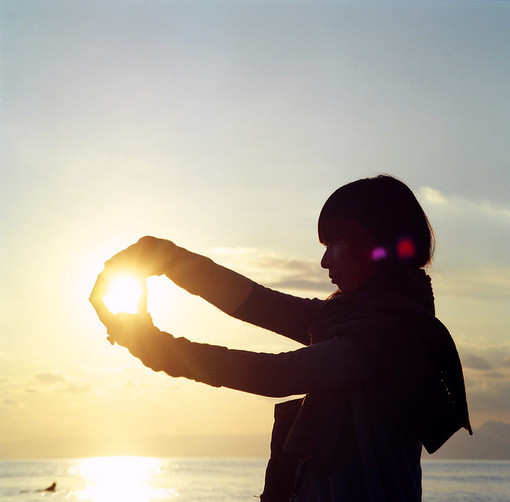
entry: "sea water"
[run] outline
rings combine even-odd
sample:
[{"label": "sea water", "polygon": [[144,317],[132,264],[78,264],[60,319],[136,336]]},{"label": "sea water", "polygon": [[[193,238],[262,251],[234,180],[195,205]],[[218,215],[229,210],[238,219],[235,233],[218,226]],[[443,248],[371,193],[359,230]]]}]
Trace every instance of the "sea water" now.
[{"label": "sea water", "polygon": [[[228,502],[255,501],[262,489],[266,460],[257,458],[192,458],[98,457],[99,458],[0,461],[0,500],[7,502],[31,502],[35,501],[70,502]],[[424,502],[510,502],[510,462],[482,461],[437,461],[425,460],[423,464]],[[57,483],[55,492],[43,491],[54,482]]]}]

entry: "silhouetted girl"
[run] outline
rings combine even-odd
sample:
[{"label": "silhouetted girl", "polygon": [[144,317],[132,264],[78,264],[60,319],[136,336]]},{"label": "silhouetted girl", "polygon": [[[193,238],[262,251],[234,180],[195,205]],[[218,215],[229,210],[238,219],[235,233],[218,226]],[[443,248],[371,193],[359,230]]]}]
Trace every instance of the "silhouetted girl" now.
[{"label": "silhouetted girl", "polygon": [[[365,501],[408,502],[421,501],[421,477],[420,458],[422,446],[432,453],[462,426],[471,433],[461,364],[452,337],[434,314],[434,300],[430,280],[423,269],[431,260],[434,245],[430,224],[414,195],[405,184],[387,175],[355,181],[338,189],[326,202],[319,216],[319,238],[326,248],[321,264],[339,290],[326,300],[300,298],[268,289],[202,256],[190,252],[168,241],[146,236],[107,262],[90,298],[108,331],[110,341],[119,343],[153,370],[264,396],[278,397],[305,394],[306,398],[277,404],[265,487],[261,499],[265,502]],[[155,328],[149,315],[111,315],[101,300],[111,270],[126,269],[142,270],[145,276],[164,274],[188,292],[198,295],[232,316],[301,342],[306,347],[282,354],[257,353],[198,343],[174,337]]]}]

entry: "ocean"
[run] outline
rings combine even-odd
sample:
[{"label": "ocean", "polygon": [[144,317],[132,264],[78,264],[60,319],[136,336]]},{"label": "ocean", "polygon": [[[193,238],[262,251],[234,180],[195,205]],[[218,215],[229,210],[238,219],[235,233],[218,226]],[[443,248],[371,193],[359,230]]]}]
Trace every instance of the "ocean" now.
[{"label": "ocean", "polygon": [[[229,502],[254,501],[262,490],[266,459],[254,458],[161,458],[136,457],[99,457],[95,458],[0,461],[0,501],[5,502],[32,502],[36,501],[69,502]],[[423,465],[424,502],[510,502],[510,462],[492,461],[445,461],[424,460]],[[57,483],[55,491],[43,491],[53,483]]]}]

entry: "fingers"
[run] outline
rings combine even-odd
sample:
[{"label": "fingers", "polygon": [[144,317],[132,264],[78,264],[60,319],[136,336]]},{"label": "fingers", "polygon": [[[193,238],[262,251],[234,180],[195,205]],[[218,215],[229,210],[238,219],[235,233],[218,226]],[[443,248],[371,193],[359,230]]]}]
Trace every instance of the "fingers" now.
[{"label": "fingers", "polygon": [[108,337],[109,341],[113,344],[115,340],[115,333],[117,331],[118,320],[114,314],[108,309],[103,300],[103,298],[106,294],[109,286],[109,275],[107,271],[103,271],[98,276],[95,283],[89,298],[89,300],[93,307],[99,319],[107,329],[107,333],[111,336]]},{"label": "fingers", "polygon": [[145,236],[140,239],[134,244],[116,254],[111,258],[105,262],[105,269],[128,270],[132,272],[140,273],[146,276],[157,274],[157,252],[162,243],[167,241],[150,236]]},{"label": "fingers", "polygon": [[109,336],[108,340],[112,344],[116,342],[119,345],[128,349],[131,354],[141,360],[143,364],[159,372],[162,367],[164,357],[161,344],[161,333],[152,323],[150,316],[143,316],[136,314],[117,314],[117,323],[114,333],[109,332]]},{"label": "fingers", "polygon": [[146,285],[144,281],[143,286],[143,290],[138,302],[138,314],[144,315],[148,314],[147,306],[148,304],[148,290]]},{"label": "fingers", "polygon": [[91,295],[90,301],[100,321],[104,324],[108,331],[114,329],[116,324],[116,319],[114,314],[108,310],[101,297],[96,297]]},{"label": "fingers", "polygon": [[105,262],[105,268],[129,268],[135,264],[139,261],[140,249],[139,250],[140,242],[143,240],[141,239],[136,243],[131,245],[125,249],[117,253]]},{"label": "fingers", "polygon": [[109,284],[108,275],[106,271],[102,271],[98,276],[95,283],[89,298],[89,300],[96,312],[99,319],[108,329],[112,329],[115,324],[115,316],[106,306],[103,300],[103,298],[107,292]]},{"label": "fingers", "polygon": [[119,263],[132,261],[136,262],[142,260],[149,255],[158,247],[158,243],[163,242],[163,240],[152,236],[145,236],[124,250],[118,253],[106,263],[114,265],[118,261]]},{"label": "fingers", "polygon": [[115,318],[114,327],[117,328],[124,333],[133,334],[141,334],[155,331],[159,331],[153,324],[151,316],[148,314],[137,314],[119,313],[114,316]]},{"label": "fingers", "polygon": [[90,295],[89,300],[93,305],[95,300],[101,299],[106,295],[109,285],[107,272],[105,270],[99,274],[97,278],[93,288]]},{"label": "fingers", "polygon": [[115,336],[110,335],[114,342],[123,347],[127,348],[132,355],[140,359],[147,358],[146,354],[151,352],[149,347],[150,343],[150,334],[143,332],[138,332],[128,328],[126,329],[119,330]]}]

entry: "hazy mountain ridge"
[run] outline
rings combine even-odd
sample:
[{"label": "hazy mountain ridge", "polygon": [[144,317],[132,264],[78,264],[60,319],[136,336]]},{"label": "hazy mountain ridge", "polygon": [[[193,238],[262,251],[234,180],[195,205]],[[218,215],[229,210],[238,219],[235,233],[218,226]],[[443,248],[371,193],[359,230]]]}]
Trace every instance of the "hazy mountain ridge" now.
[{"label": "hazy mountain ridge", "polygon": [[463,459],[510,460],[510,424],[501,422],[489,421],[474,431],[473,436],[469,436],[465,430],[459,431],[437,452],[430,456],[425,454],[424,458]]}]

